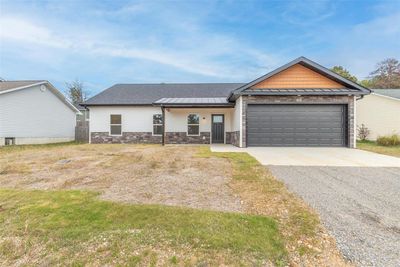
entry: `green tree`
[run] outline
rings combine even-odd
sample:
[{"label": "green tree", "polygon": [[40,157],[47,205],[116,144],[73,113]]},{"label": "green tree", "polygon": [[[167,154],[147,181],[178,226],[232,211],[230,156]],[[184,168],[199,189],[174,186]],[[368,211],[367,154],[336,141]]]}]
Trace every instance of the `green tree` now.
[{"label": "green tree", "polygon": [[371,80],[367,79],[363,79],[365,80],[362,80],[358,83],[361,85],[367,88],[371,88],[372,86]]},{"label": "green tree", "polygon": [[350,74],[350,72],[348,70],[341,66],[334,66],[331,70],[336,73],[345,78],[354,82],[357,82],[358,80],[356,76]]},{"label": "green tree", "polygon": [[67,82],[66,85],[67,89],[66,92],[67,96],[73,104],[78,104],[83,102],[87,99],[88,93],[84,86],[83,82],[81,82],[81,81],[77,79],[70,83]]},{"label": "green tree", "polygon": [[400,88],[400,63],[397,59],[393,58],[389,58],[382,61],[377,64],[377,69],[370,73],[370,78],[371,88]]}]

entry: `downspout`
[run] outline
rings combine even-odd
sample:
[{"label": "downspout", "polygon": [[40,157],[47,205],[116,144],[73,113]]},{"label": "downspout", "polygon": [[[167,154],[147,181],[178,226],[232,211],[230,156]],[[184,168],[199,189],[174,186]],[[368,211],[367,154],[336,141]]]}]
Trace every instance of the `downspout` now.
[{"label": "downspout", "polygon": [[161,106],[162,114],[162,123],[163,121],[162,126],[163,131],[162,134],[162,146],[166,145],[165,144],[165,110],[164,106]]}]

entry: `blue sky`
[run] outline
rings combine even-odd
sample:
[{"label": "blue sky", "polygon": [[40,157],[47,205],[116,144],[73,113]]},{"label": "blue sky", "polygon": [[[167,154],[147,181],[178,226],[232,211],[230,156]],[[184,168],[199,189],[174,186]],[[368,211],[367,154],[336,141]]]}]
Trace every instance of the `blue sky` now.
[{"label": "blue sky", "polygon": [[400,1],[322,1],[150,1],[79,1],[75,0],[41,1],[0,0],[0,77],[10,80],[19,79],[47,79],[61,90],[65,90],[65,83],[77,78],[84,82],[92,95],[116,83],[187,82],[247,82],[299,56],[305,56],[327,67],[342,65],[361,78],[366,77],[378,61],[388,57],[400,58]]}]

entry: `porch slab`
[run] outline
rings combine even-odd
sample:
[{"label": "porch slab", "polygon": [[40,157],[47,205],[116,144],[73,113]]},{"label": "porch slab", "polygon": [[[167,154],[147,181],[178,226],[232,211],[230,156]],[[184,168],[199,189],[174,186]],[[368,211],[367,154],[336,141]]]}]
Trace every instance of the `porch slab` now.
[{"label": "porch slab", "polygon": [[256,147],[240,148],[230,145],[211,145],[211,152],[246,152],[257,159],[262,165],[301,166],[341,166],[364,167],[400,167],[400,158],[389,156],[361,150],[349,148],[335,147],[267,147]]}]

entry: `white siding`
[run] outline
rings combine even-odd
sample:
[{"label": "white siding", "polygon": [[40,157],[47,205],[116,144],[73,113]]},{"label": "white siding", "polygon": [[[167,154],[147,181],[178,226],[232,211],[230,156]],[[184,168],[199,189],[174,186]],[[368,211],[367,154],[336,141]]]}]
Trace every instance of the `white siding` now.
[{"label": "white siding", "polygon": [[[96,107],[90,107],[90,132],[110,132],[110,114],[121,114],[122,124],[122,132],[153,132],[153,114],[161,114],[161,108],[157,107],[110,107]],[[231,131],[231,118],[233,113],[233,109],[226,108],[206,109],[198,109],[194,108],[188,109],[177,109],[166,109],[165,114],[166,132],[187,132],[187,114],[199,114],[200,118],[200,132],[211,132],[211,114],[225,114],[225,132]]]},{"label": "white siding", "polygon": [[240,131],[241,129],[241,113],[242,97],[239,97],[236,101],[233,113],[232,127],[232,131]]},{"label": "white siding", "polygon": [[192,108],[188,109],[171,109],[168,111],[166,111],[166,132],[187,132],[187,116],[190,114],[198,114],[200,118],[200,132],[211,132],[211,114],[223,114],[225,118],[225,132],[231,132],[231,125],[232,109],[221,108],[207,109],[200,109]]},{"label": "white siding", "polygon": [[232,131],[239,131],[239,147],[241,147],[243,146],[242,141],[242,134],[243,136],[242,129],[242,106],[243,104],[242,97],[238,97],[240,98],[236,99],[235,106],[232,115]]},{"label": "white siding", "polygon": [[362,100],[357,101],[357,108],[356,112],[357,118],[357,125],[360,126],[364,124],[371,132],[369,139],[374,140],[379,136],[385,135],[389,135],[395,133],[400,134],[400,100],[393,99],[386,97],[373,94],[365,96]]},{"label": "white siding", "polygon": [[96,107],[89,107],[90,113],[90,132],[110,132],[110,114],[121,114],[122,126],[122,132],[152,132],[153,126],[153,114],[161,114],[161,108],[148,106],[149,107],[126,107],[120,106],[114,107],[110,106]]},{"label": "white siding", "polygon": [[28,143],[58,142],[56,141],[74,140],[75,130],[75,121],[76,113],[56,96],[53,92],[46,87],[46,91],[41,91],[39,86],[15,91],[0,95],[0,137],[16,137],[17,144]]}]

